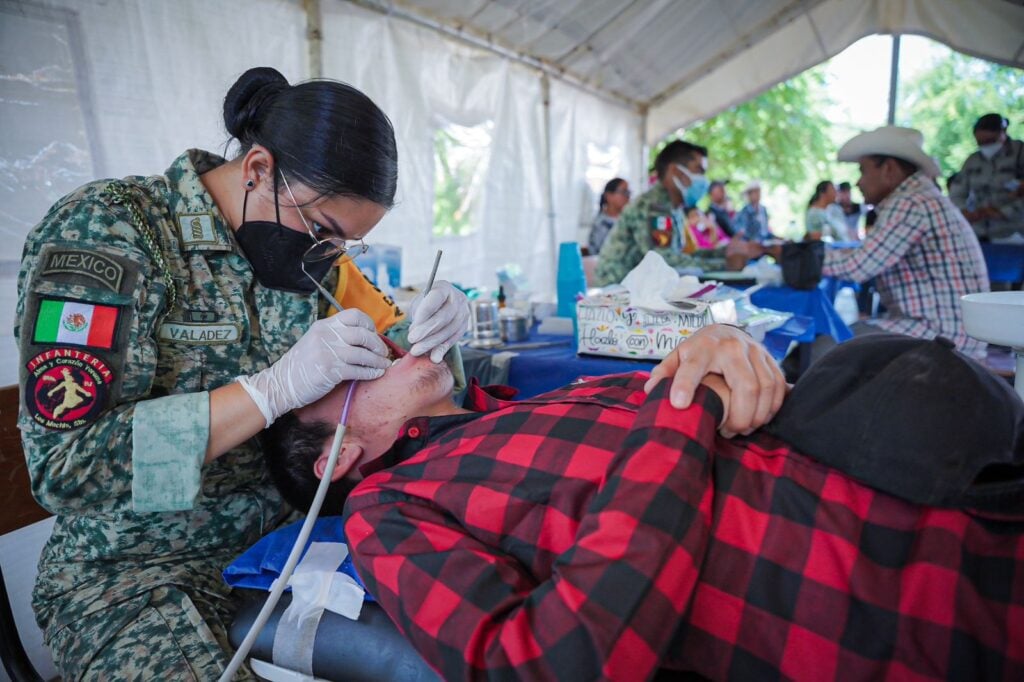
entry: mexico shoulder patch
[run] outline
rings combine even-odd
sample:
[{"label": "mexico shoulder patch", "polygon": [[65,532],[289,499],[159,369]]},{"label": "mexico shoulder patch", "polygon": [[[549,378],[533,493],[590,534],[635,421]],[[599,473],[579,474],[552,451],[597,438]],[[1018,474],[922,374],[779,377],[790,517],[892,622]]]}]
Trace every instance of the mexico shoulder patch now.
[{"label": "mexico shoulder patch", "polygon": [[33,332],[33,343],[65,344],[104,349],[113,349],[120,312],[120,307],[96,304],[88,302],[41,298]]},{"label": "mexico shoulder patch", "polygon": [[85,351],[71,348],[54,348],[38,354],[26,363],[28,374],[24,389],[24,403],[29,413],[37,423],[47,428],[57,430],[71,430],[90,424],[101,414],[106,405],[109,385],[115,378],[111,369],[99,358]]}]

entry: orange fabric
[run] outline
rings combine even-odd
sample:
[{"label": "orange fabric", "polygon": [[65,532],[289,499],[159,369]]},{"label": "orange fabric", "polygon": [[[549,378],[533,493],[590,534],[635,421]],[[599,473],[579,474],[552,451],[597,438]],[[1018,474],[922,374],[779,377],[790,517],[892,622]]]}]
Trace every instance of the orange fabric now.
[{"label": "orange fabric", "polygon": [[[384,294],[366,277],[352,260],[339,265],[338,282],[334,292],[335,299],[345,308],[357,308],[371,317],[378,332],[382,333],[404,318],[404,314],[392,298]],[[327,315],[329,316],[338,312],[332,307]]]}]

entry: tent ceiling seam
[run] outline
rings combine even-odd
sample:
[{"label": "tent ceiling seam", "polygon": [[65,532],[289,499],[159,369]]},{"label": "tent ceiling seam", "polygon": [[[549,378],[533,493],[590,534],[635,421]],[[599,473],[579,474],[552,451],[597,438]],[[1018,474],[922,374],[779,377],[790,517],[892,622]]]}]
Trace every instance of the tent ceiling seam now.
[{"label": "tent ceiling seam", "polygon": [[818,27],[810,11],[806,11],[804,16],[805,16],[810,24],[817,43],[824,59],[828,59],[828,52]]},{"label": "tent ceiling seam", "polygon": [[459,25],[454,27],[440,19],[395,7],[394,2],[383,2],[379,0],[341,0],[346,2],[380,14],[397,18],[422,27],[430,29],[450,38],[480,49],[485,50],[548,75],[572,86],[637,113],[646,102],[632,98],[618,91],[591,83],[562,67],[542,58],[520,53],[512,47],[507,47],[491,34],[483,34],[473,27]]},{"label": "tent ceiling seam", "polygon": [[712,63],[716,65],[710,67],[706,66],[698,71],[690,73],[663,90],[660,94],[647,101],[648,105],[653,107],[662,103],[683,89],[691,83],[711,73],[724,63],[756,44],[763,42],[766,37],[775,33],[780,27],[790,23],[816,5],[820,4],[825,0],[795,0],[782,11],[774,15],[768,22],[745,34],[739,34],[741,42],[732,47],[721,52],[714,59],[708,60],[704,64]]},{"label": "tent ceiling seam", "polygon": [[589,42],[635,5],[638,0],[633,0],[632,2],[624,3],[620,10],[618,11],[599,27],[588,35],[585,39],[573,46],[567,51],[560,54],[555,60],[559,62],[568,61],[575,53],[584,49],[594,51]]}]

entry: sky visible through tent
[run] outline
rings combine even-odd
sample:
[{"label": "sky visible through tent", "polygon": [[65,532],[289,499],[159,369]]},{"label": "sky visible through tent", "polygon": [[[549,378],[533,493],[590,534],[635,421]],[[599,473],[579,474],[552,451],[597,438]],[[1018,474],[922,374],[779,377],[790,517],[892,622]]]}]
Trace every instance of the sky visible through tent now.
[{"label": "sky visible through tent", "polygon": [[[857,132],[885,125],[888,111],[889,78],[893,38],[887,35],[873,35],[862,39],[831,59],[825,67],[830,86],[829,94],[833,101],[827,115],[836,125],[837,146]],[[905,35],[901,37],[900,54],[900,81],[907,81],[930,67],[937,61],[951,52],[950,48],[922,36]]]}]

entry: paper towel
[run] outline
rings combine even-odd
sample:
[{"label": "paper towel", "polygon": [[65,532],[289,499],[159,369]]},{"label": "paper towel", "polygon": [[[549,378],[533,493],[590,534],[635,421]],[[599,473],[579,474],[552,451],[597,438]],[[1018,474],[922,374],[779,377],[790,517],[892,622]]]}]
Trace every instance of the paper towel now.
[{"label": "paper towel", "polygon": [[680,277],[672,267],[667,264],[663,257],[653,251],[648,251],[642,260],[622,281],[622,286],[628,290],[630,295],[629,301],[630,305],[655,310],[673,310],[678,309],[670,302],[684,299],[704,286],[697,278],[691,275]]}]

